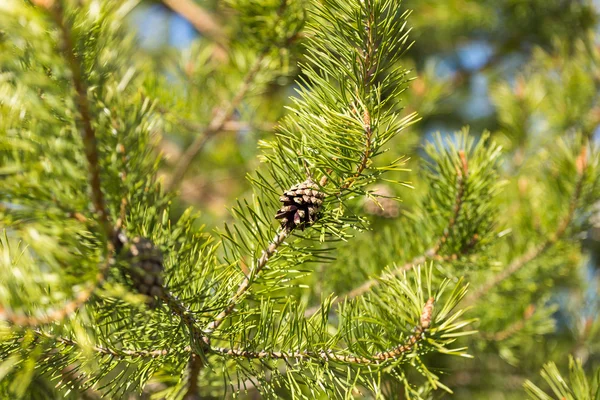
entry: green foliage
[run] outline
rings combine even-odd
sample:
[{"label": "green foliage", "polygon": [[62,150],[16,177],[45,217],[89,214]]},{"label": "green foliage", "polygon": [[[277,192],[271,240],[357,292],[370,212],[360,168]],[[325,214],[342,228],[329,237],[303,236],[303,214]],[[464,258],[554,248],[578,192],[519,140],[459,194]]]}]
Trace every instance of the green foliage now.
[{"label": "green foliage", "polygon": [[[571,362],[571,385],[566,385],[552,362],[542,372],[557,398],[598,398],[597,380],[585,380],[600,353],[597,276],[585,268],[580,240],[591,228],[596,204],[600,199],[600,159],[594,135],[598,125],[599,53],[588,32],[596,17],[589,5],[552,1],[544,6],[514,1],[397,2],[390,0],[259,1],[227,0],[214,9],[227,18],[227,36],[216,45],[206,38],[197,39],[188,50],[150,54],[140,49],[126,22],[137,1],[10,0],[0,3],[0,222],[0,398],[251,398],[387,398],[430,399],[455,393],[456,398],[523,398],[522,383],[546,361],[570,352],[587,355],[587,364]],[[428,140],[430,122],[448,115],[447,128],[463,125],[452,104],[463,104],[462,85],[514,50],[531,59],[514,75],[488,73],[493,114],[452,135],[438,133]],[[461,70],[447,80],[427,54],[453,46],[474,26],[485,33],[498,52],[478,71]],[[284,191],[311,178],[325,198],[317,222],[302,229],[281,227],[275,217]],[[164,283],[151,298],[141,294],[130,272],[148,255],[132,253],[131,239],[145,238],[161,253]],[[525,388],[533,398],[551,398],[528,381]],[[396,212],[370,214],[368,205]],[[425,119],[417,125],[416,111]]]},{"label": "green foliage", "polygon": [[[581,360],[574,360],[571,356],[569,359],[569,376],[568,380],[562,377],[555,363],[551,362],[546,364],[541,373],[542,377],[550,388],[556,399],[574,400],[576,399],[587,400],[591,400],[600,398],[600,371],[596,372],[593,380],[589,381],[583,368]],[[530,381],[525,382],[525,388],[531,399],[540,400],[549,400],[554,399]]]}]

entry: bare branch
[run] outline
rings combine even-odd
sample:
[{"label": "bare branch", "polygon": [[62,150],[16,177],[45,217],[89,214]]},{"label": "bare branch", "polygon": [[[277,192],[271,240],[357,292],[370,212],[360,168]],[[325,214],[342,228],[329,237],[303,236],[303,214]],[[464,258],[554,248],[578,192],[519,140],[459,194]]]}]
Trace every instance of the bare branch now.
[{"label": "bare branch", "polygon": [[253,65],[247,73],[235,95],[227,105],[218,109],[214,117],[204,131],[198,135],[182,156],[175,167],[169,183],[167,186],[167,191],[176,190],[197,154],[200,153],[210,138],[221,131],[222,131],[225,125],[230,119],[250,88],[251,84],[260,70],[264,60],[268,52],[268,48],[265,48],[258,57]]}]

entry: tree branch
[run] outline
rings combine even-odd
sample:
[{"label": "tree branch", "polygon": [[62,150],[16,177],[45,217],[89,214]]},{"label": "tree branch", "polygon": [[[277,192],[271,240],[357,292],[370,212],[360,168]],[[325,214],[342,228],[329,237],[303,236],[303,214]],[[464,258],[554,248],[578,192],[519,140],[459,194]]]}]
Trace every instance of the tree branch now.
[{"label": "tree branch", "polygon": [[175,296],[164,288],[160,297],[174,314],[177,315],[188,328],[192,337],[192,341],[190,350],[193,353],[198,351],[193,348],[200,345],[204,350],[209,341],[209,340],[205,332],[198,327],[198,323],[192,311]]},{"label": "tree branch", "polygon": [[0,319],[4,320],[16,326],[24,328],[45,325],[63,320],[72,314],[88,301],[98,287],[102,285],[107,275],[109,267],[112,263],[114,253],[112,252],[107,255],[104,263],[100,267],[94,282],[85,290],[78,294],[76,298],[69,301],[59,309],[49,312],[44,315],[38,317],[19,314],[15,314],[6,310],[0,305]]},{"label": "tree branch", "polygon": [[218,109],[215,115],[206,128],[202,133],[198,135],[182,156],[179,162],[175,167],[169,183],[167,186],[167,191],[176,190],[197,154],[201,152],[210,138],[222,130],[227,122],[231,119],[235,110],[239,105],[250,88],[251,84],[260,70],[263,62],[268,52],[269,47],[266,47],[260,54],[253,65],[247,73],[235,95],[227,105]]},{"label": "tree branch", "polygon": [[70,29],[64,22],[62,9],[59,2],[37,0],[39,1],[35,2],[47,10],[58,27],[60,32],[63,44],[62,50],[71,73],[71,79],[76,92],[76,104],[80,115],[80,119],[79,123],[86,155],[92,195],[92,202],[99,221],[107,238],[110,238],[113,233],[105,203],[101,182],[97,139],[92,123],[91,107],[89,101],[87,93],[87,87],[79,59],[76,53]]},{"label": "tree branch", "polygon": [[[233,311],[235,307],[249,289],[254,279],[262,270],[267,264],[270,258],[289,235],[292,232],[283,228],[275,237],[271,243],[263,253],[250,273],[244,277],[236,292],[225,309],[219,313],[204,331],[204,342],[207,346],[207,351],[212,351],[210,348],[210,340],[209,335],[216,330]],[[196,399],[198,389],[197,380],[197,376],[203,365],[203,360],[196,355],[192,354],[190,358],[190,379],[188,383],[188,390],[184,398],[188,400]]]},{"label": "tree branch", "polygon": [[290,352],[264,351],[251,351],[238,349],[218,348],[211,348],[211,352],[226,357],[232,357],[252,359],[270,359],[293,360],[315,359],[328,362],[333,361],[362,365],[366,365],[379,364],[388,361],[397,359],[413,349],[417,342],[421,340],[425,331],[431,326],[434,302],[434,297],[428,299],[424,306],[420,317],[419,324],[415,327],[414,332],[404,343],[389,350],[376,353],[369,357],[363,357],[350,354],[342,354],[332,350],[314,351],[294,351]]},{"label": "tree branch", "polygon": [[587,139],[582,146],[580,154],[577,159],[576,164],[578,178],[570,202],[568,211],[558,226],[555,232],[548,237],[543,243],[531,249],[524,254],[513,261],[502,271],[490,279],[464,300],[465,307],[471,306],[488,293],[492,289],[497,286],[520,270],[530,262],[539,257],[552,247],[562,238],[573,219],[577,205],[582,193],[585,176],[585,172],[587,165]]},{"label": "tree branch", "polygon": [[277,249],[284,241],[290,235],[291,231],[283,228],[275,237],[269,246],[263,252],[256,265],[244,279],[238,288],[235,294],[230,301],[228,306],[221,312],[214,319],[208,326],[205,332],[209,334],[216,330],[231,313],[244,295],[248,290],[254,279],[262,270],[267,264],[271,256],[275,253]]},{"label": "tree branch", "polygon": [[[468,163],[465,152],[460,149],[459,154],[461,161],[461,169],[457,169],[457,191],[453,208],[453,213],[441,237],[436,241],[435,245],[427,250],[422,254],[392,271],[391,274],[397,276],[412,269],[416,265],[422,264],[430,259],[449,260],[455,259],[458,255],[454,254],[445,256],[438,255],[441,247],[449,238],[454,227],[458,219],[463,205],[466,185],[466,181],[468,177]],[[331,304],[335,305],[347,299],[351,299],[363,295],[379,284],[379,279],[370,279],[365,282],[344,295],[340,296],[333,300]],[[307,309],[305,315],[307,318],[313,315],[319,310],[318,306]],[[466,246],[461,249],[463,252],[471,246]]]}]

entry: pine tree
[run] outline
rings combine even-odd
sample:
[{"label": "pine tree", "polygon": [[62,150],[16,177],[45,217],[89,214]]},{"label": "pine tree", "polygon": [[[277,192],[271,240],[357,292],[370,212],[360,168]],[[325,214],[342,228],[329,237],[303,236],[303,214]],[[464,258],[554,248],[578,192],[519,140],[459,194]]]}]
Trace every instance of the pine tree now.
[{"label": "pine tree", "polygon": [[[536,31],[533,40],[539,46],[513,82],[497,79],[491,93],[499,117],[491,133],[464,128],[451,135],[436,135],[416,153],[417,111],[427,120],[453,86],[425,72],[415,79],[408,66],[423,51],[418,42],[442,44],[445,38],[418,37],[413,49],[409,26],[425,27],[451,5],[405,4],[392,0],[228,0],[224,6],[232,19],[228,40],[216,36],[216,27],[184,53],[153,56],[140,52],[126,22],[137,1],[6,0],[0,4],[0,215],[2,223],[0,297],[0,393],[7,398],[123,398],[130,396],[177,399],[238,397],[285,398],[439,398],[455,392],[457,398],[487,397],[503,388],[511,374],[517,375],[516,397],[597,398],[599,384],[585,375],[597,365],[600,319],[582,305],[581,296],[593,292],[588,309],[598,310],[597,287],[583,279],[581,236],[590,226],[600,194],[599,158],[594,133],[600,122],[597,100],[600,52],[584,24],[560,32]],[[264,131],[257,145],[260,164],[240,162],[249,173],[226,217],[200,215],[185,203],[191,177],[212,173],[214,166],[202,159],[213,142],[230,129]],[[284,106],[268,87],[296,76],[296,92]],[[456,19],[481,27],[491,5],[483,2]],[[558,335],[556,313],[584,322],[580,332]],[[567,353],[590,361],[570,361],[571,385],[565,384],[552,360],[565,364]],[[564,19],[594,20],[589,8],[574,6]],[[508,1],[500,7],[513,17],[515,39],[523,22]],[[542,374],[551,390],[538,389],[536,371],[549,360]],[[215,150],[227,168],[237,168],[225,148]],[[182,147],[169,159],[167,143],[180,141]],[[556,292],[570,290],[565,306],[556,301]],[[551,4],[543,11],[552,16],[560,8]]]}]

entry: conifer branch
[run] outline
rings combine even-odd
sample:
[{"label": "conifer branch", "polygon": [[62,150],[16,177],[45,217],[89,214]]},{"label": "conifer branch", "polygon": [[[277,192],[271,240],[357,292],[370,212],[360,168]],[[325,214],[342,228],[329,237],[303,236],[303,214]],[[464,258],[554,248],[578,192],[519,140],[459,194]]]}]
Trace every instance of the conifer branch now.
[{"label": "conifer branch", "polygon": [[519,271],[530,262],[541,256],[558,242],[566,232],[574,217],[578,202],[582,194],[587,164],[587,140],[585,140],[578,157],[576,161],[577,176],[578,176],[570,202],[568,210],[566,214],[559,224],[557,228],[544,242],[528,251],[513,261],[502,271],[494,276],[464,300],[465,308],[474,304],[488,293],[494,288]]},{"label": "conifer branch", "polygon": [[235,307],[250,287],[254,280],[267,264],[271,256],[276,252],[279,247],[291,233],[291,230],[285,229],[281,229],[273,240],[265,250],[263,250],[261,257],[257,260],[256,264],[249,274],[245,276],[242,282],[239,286],[235,294],[231,299],[227,307],[217,315],[213,321],[208,326],[205,331],[208,335],[209,334],[216,330],[233,311]]},{"label": "conifer branch", "polygon": [[[442,246],[450,237],[452,231],[459,217],[464,201],[466,185],[466,181],[468,177],[468,162],[464,150],[458,152],[461,162],[461,169],[457,169],[457,191],[453,208],[453,213],[442,235],[433,246],[420,255],[399,267],[395,268],[391,271],[391,275],[397,276],[412,269],[416,265],[422,264],[431,259],[437,259],[441,261],[457,259],[457,254],[442,256],[439,253]],[[370,279],[347,293],[334,299],[331,304],[335,305],[343,301],[363,295],[379,284],[379,279]],[[306,310],[305,316],[309,317],[318,311],[319,307],[313,307]],[[471,245],[462,247],[461,253],[465,252]],[[472,243],[476,241],[476,237]]]},{"label": "conifer branch", "polygon": [[98,145],[95,131],[92,125],[93,117],[92,119],[91,108],[87,92],[87,86],[82,69],[80,60],[76,53],[70,28],[65,22],[61,5],[52,1],[40,1],[35,3],[46,9],[59,29],[63,45],[63,53],[69,69],[71,73],[71,78],[76,94],[76,104],[80,117],[79,121],[88,167],[93,206],[107,238],[111,237],[113,233],[105,203],[100,176]]},{"label": "conifer branch", "polygon": [[365,357],[346,354],[342,354],[332,350],[314,351],[294,351],[290,352],[264,351],[251,351],[239,349],[217,348],[211,348],[211,352],[224,356],[252,359],[280,359],[288,361],[295,360],[314,359],[328,362],[332,361],[352,364],[365,365],[379,364],[385,362],[397,359],[413,349],[416,344],[422,339],[424,333],[431,325],[434,303],[434,298],[430,297],[423,308],[418,325],[414,328],[414,332],[404,343],[389,350],[376,353],[370,357]]},{"label": "conifer branch", "polygon": [[94,281],[89,287],[81,292],[73,299],[64,304],[61,308],[48,312],[44,315],[38,317],[19,314],[15,314],[6,310],[0,305],[0,319],[8,322],[16,326],[23,328],[39,326],[57,322],[64,320],[75,312],[83,305],[87,302],[94,293],[97,288],[101,286],[106,278],[109,268],[113,261],[113,251],[106,256],[105,262],[101,265]]},{"label": "conifer branch", "polygon": [[[250,89],[253,82],[262,68],[265,59],[272,48],[276,43],[268,43],[259,53],[254,63],[248,71],[233,98],[225,106],[218,108],[214,116],[206,128],[192,143],[184,153],[178,163],[175,167],[169,183],[167,186],[167,191],[176,190],[197,154],[201,152],[211,137],[223,130],[226,124],[232,117],[235,111],[242,101]],[[277,12],[278,19],[277,24],[282,23],[282,15],[287,5],[287,0],[282,0],[279,8]],[[297,33],[286,39],[286,44],[288,44],[297,37]]]},{"label": "conifer branch", "polygon": [[163,288],[160,298],[174,314],[178,316],[186,326],[192,336],[193,342],[190,351],[194,352],[194,345],[200,345],[203,347],[208,344],[209,340],[204,332],[198,327],[198,323],[192,311],[182,302],[170,292]]},{"label": "conifer branch", "polygon": [[[219,347],[209,347],[205,350],[209,353],[229,357],[255,359],[282,359],[286,360],[299,359],[320,359],[324,361],[336,361],[357,364],[375,364],[396,359],[413,349],[416,343],[420,341],[426,331],[431,325],[435,300],[432,296],[427,301],[422,310],[418,325],[413,329],[413,333],[404,343],[386,351],[379,352],[368,358],[338,353],[334,351],[294,351],[290,352],[264,351],[252,351]],[[104,346],[95,345],[90,348],[100,354],[120,358],[132,357],[137,358],[157,358],[166,356],[171,353],[168,349],[158,350],[145,350],[115,349]],[[83,346],[73,339],[54,335],[37,328],[32,331],[37,335],[67,346],[80,348]],[[186,346],[185,350],[191,350],[191,346]]]},{"label": "conifer branch", "polygon": [[498,332],[493,333],[489,333],[483,332],[482,335],[485,338],[489,340],[498,342],[503,341],[513,336],[520,331],[525,328],[526,324],[533,316],[535,312],[536,307],[531,303],[526,309],[522,318],[510,325],[506,328]]},{"label": "conifer branch", "polygon": [[167,191],[176,190],[197,154],[201,152],[211,137],[223,130],[224,126],[231,118],[248,91],[261,68],[264,60],[269,51],[269,47],[265,47],[256,60],[244,78],[236,93],[229,103],[222,107],[217,109],[215,115],[203,132],[196,137],[196,138],[183,154],[179,162],[175,167],[169,183],[167,186]]},{"label": "conifer branch", "polygon": [[[291,231],[287,229],[282,229],[275,237],[259,258],[254,268],[246,275],[233,296],[224,310],[220,312],[204,331],[204,343],[210,347],[210,340],[209,335],[216,330],[233,311],[236,306],[244,295],[249,289],[254,280],[267,264],[270,258],[289,235]],[[198,388],[197,381],[197,376],[203,365],[203,359],[192,353],[190,357],[188,390],[183,398],[188,399],[194,399],[197,393]]]},{"label": "conifer branch", "polygon": [[[91,350],[102,355],[106,355],[117,358],[156,358],[168,355],[170,351],[166,350],[139,350],[119,349],[115,349],[104,346],[96,345],[91,346]],[[70,338],[54,335],[39,329],[34,329],[32,332],[41,337],[49,339],[57,343],[71,347],[78,348],[83,348],[83,346],[75,340]]]},{"label": "conifer branch", "polygon": [[457,168],[457,192],[453,209],[453,213],[448,223],[448,225],[444,231],[442,236],[433,248],[433,254],[437,255],[442,245],[448,240],[455,225],[459,217],[463,205],[466,185],[466,181],[468,178],[468,162],[464,150],[460,150],[458,153],[461,161],[462,170]]}]

